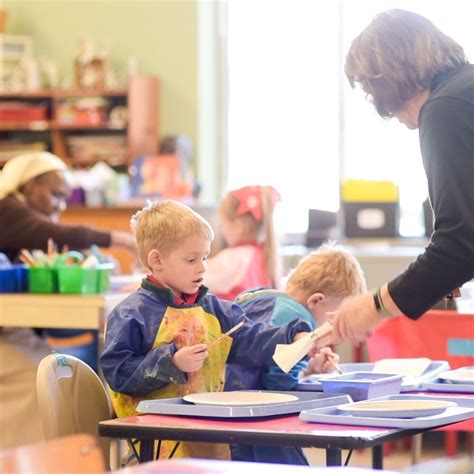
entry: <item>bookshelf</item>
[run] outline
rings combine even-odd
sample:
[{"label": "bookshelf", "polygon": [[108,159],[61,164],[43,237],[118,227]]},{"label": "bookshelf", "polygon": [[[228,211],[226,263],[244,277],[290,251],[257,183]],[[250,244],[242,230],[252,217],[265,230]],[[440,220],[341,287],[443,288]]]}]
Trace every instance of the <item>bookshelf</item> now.
[{"label": "bookshelf", "polygon": [[48,150],[62,158],[73,168],[89,167],[98,161],[104,161],[114,167],[128,167],[135,156],[156,154],[159,140],[158,103],[159,84],[157,78],[149,76],[132,76],[126,89],[64,89],[28,92],[0,92],[0,167],[14,155],[30,151]]}]

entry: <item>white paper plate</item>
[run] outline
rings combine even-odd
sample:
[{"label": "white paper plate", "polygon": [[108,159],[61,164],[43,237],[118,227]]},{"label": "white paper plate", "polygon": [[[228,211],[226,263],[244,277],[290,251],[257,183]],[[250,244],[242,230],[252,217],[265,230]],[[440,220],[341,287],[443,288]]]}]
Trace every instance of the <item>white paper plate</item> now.
[{"label": "white paper plate", "polygon": [[456,406],[456,403],[452,402],[432,400],[411,400],[391,400],[369,401],[360,402],[337,406],[338,410],[346,414],[350,414],[354,416],[361,416],[391,418],[412,418],[424,416],[428,416],[440,414],[449,407]]},{"label": "white paper plate", "polygon": [[287,394],[279,393],[251,391],[231,391],[229,392],[209,392],[189,394],[182,397],[184,401],[196,404],[219,405],[256,405],[273,404],[290,402],[300,400],[296,396]]},{"label": "white paper plate", "polygon": [[417,377],[423,374],[432,362],[430,358],[397,358],[393,359],[384,359],[377,361],[374,365],[373,372],[388,373],[399,374],[411,377]]},{"label": "white paper plate", "polygon": [[438,378],[442,379],[442,380],[460,384],[474,384],[474,369],[457,369],[455,370],[443,372],[438,375]]}]

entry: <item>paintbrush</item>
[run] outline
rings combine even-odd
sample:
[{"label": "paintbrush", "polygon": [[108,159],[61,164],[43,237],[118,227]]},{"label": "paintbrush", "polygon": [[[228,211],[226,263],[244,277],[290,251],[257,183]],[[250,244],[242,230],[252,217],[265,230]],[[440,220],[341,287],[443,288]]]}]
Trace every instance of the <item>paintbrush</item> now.
[{"label": "paintbrush", "polygon": [[23,262],[31,266],[35,266],[36,265],[36,261],[32,254],[26,249],[21,249],[20,252],[19,259]]},{"label": "paintbrush", "polygon": [[246,321],[242,321],[240,322],[219,337],[214,341],[212,343],[208,344],[208,349],[213,346],[221,340],[226,336],[228,336],[240,328],[245,322]]}]

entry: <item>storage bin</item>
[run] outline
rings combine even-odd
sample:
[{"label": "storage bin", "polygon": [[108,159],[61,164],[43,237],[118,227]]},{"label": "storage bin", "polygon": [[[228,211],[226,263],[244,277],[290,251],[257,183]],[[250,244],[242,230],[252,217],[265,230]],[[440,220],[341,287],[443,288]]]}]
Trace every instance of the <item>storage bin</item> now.
[{"label": "storage bin", "polygon": [[58,267],[58,272],[59,292],[65,294],[90,294],[97,293],[97,286],[98,270],[95,268],[86,268],[76,265],[71,265],[69,266],[62,266]]},{"label": "storage bin", "polygon": [[369,202],[342,202],[342,208],[344,215],[344,232],[347,237],[395,237],[399,235],[399,203]]},{"label": "storage bin", "polygon": [[358,401],[368,399],[375,398],[387,395],[396,394],[400,393],[400,391],[403,375],[386,374],[370,372],[351,372],[346,374],[320,379],[324,392],[329,393],[341,393],[349,395],[354,401]]},{"label": "storage bin", "polygon": [[28,271],[28,277],[29,291],[32,293],[56,293],[58,290],[58,274],[56,269],[47,267],[30,267]]},{"label": "storage bin", "polygon": [[398,187],[391,181],[346,180],[342,183],[341,194],[341,208],[343,212],[344,220],[344,232],[347,237],[396,237],[399,233],[399,198]]},{"label": "storage bin", "polygon": [[110,276],[115,266],[111,263],[104,263],[96,266],[97,274],[97,293],[103,293],[108,291],[110,286]]},{"label": "storage bin", "polygon": [[0,268],[0,293],[5,293],[26,292],[28,289],[28,269],[27,265],[21,264],[14,264],[10,266]]}]

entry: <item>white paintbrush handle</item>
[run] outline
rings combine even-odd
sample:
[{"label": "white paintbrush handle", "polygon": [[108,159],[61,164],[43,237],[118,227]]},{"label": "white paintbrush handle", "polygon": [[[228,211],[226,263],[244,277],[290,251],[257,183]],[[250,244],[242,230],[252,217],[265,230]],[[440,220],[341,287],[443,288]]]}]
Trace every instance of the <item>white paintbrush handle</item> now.
[{"label": "white paintbrush handle", "polygon": [[226,336],[228,336],[240,328],[245,322],[246,321],[241,321],[225,333],[220,336],[219,338],[212,342],[213,343],[208,344],[208,348],[212,347]]}]

